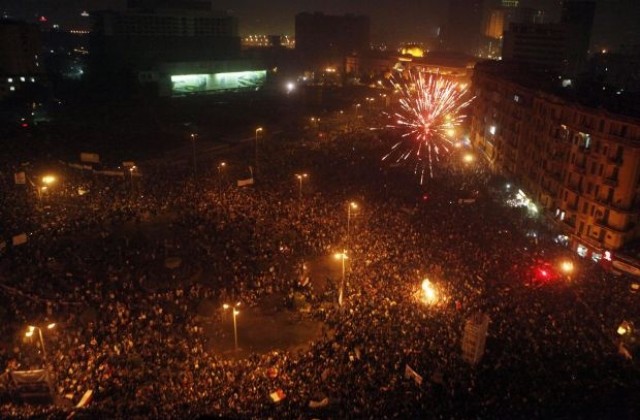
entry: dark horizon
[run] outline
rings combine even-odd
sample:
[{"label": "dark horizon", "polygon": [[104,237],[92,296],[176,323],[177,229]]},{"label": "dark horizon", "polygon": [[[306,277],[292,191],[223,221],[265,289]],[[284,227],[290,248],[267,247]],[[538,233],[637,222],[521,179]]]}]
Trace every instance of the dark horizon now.
[{"label": "dark horizon", "polygon": [[[382,0],[374,3],[361,0],[325,0],[303,0],[299,1],[277,0],[267,3],[254,0],[222,0],[213,3],[216,8],[228,11],[238,17],[240,34],[282,34],[293,35],[295,14],[303,12],[321,12],[327,14],[363,14],[371,17],[371,42],[422,42],[435,37],[447,22],[448,0],[404,0],[398,1]],[[46,15],[50,23],[57,23],[63,27],[90,27],[90,19],[80,16],[80,12],[123,7],[127,0],[67,0],[63,1],[43,0],[3,0],[2,15],[33,21],[37,16]],[[616,48],[620,45],[640,45],[640,31],[635,24],[640,18],[640,2],[633,0],[596,0],[597,5],[591,44],[595,48]],[[550,22],[558,21],[561,1],[557,0],[522,0],[520,6],[537,8],[545,12],[545,21]],[[485,8],[498,0],[484,0]]]}]

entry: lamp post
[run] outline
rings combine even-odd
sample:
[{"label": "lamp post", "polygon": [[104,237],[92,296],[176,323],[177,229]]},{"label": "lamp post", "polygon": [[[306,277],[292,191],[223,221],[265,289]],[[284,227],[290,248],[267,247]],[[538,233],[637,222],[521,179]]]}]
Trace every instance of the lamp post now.
[{"label": "lamp post", "polygon": [[234,337],[234,348],[237,353],[238,349],[238,344],[237,325],[237,319],[236,321],[237,316],[240,312],[236,309],[234,307],[233,312],[233,317]]},{"label": "lamp post", "polygon": [[223,192],[223,182],[224,170],[226,167],[226,162],[222,162],[218,164],[217,168],[219,180],[219,194],[222,199],[224,195]]},{"label": "lamp post", "polygon": [[341,253],[337,253],[333,256],[337,259],[341,260],[342,264],[342,273],[338,296],[338,303],[341,308],[343,305],[343,299],[345,280],[346,271],[345,266],[345,260],[348,258],[345,250]]},{"label": "lamp post", "polygon": [[560,267],[563,273],[564,272],[567,276],[568,280],[571,281],[571,277],[574,270],[574,266],[573,262],[569,260],[565,260],[560,263]]},{"label": "lamp post", "polygon": [[347,220],[347,239],[346,237],[347,250],[350,250],[350,222],[352,210],[354,210],[354,211],[358,209],[358,207],[357,203],[352,201],[348,203]]},{"label": "lamp post", "polygon": [[194,182],[197,182],[197,170],[196,151],[196,147],[195,145],[198,134],[196,133],[190,133],[190,137],[192,145],[192,154],[193,164],[194,178]]},{"label": "lamp post", "polygon": [[237,325],[237,321],[236,319],[240,312],[237,308],[241,305],[241,302],[237,302],[233,305],[227,304],[226,303],[222,305],[223,310],[223,314],[226,313],[227,308],[228,309],[232,309],[233,324],[234,332],[234,348],[236,352],[238,349]]},{"label": "lamp post", "polygon": [[50,175],[46,175],[41,178],[41,184],[43,185],[35,185],[32,181],[32,184],[36,189],[38,196],[39,201],[41,202],[42,200],[42,194],[48,190],[50,186],[54,184],[57,180],[56,176]]},{"label": "lamp post", "polygon": [[[25,334],[26,337],[31,338],[37,329],[40,344],[42,351],[43,355],[43,359],[46,376],[49,389],[52,397],[54,396],[53,386],[50,375],[50,370],[44,339],[41,327],[37,326],[29,326],[28,330]],[[46,326],[47,330],[51,330],[56,327],[56,323],[51,323]]]},{"label": "lamp post", "polygon": [[262,127],[258,127],[255,131],[255,141],[254,162],[255,166],[254,173],[254,177],[257,175],[258,171],[258,133],[264,132]]},{"label": "lamp post", "polygon": [[299,182],[299,199],[303,198],[302,197],[302,190],[303,180],[309,177],[307,173],[303,173],[301,174],[295,174],[295,175]]}]

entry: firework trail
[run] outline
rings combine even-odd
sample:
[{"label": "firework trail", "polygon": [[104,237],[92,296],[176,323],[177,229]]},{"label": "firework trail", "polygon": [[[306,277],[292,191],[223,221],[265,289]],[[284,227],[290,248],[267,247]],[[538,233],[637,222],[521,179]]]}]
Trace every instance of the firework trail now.
[{"label": "firework trail", "polygon": [[394,144],[390,151],[382,160],[395,159],[396,164],[402,161],[413,162],[414,172],[420,175],[420,185],[424,180],[426,170],[432,178],[434,161],[439,161],[440,153],[449,153],[449,146],[453,146],[453,140],[456,128],[461,124],[465,117],[461,111],[468,106],[473,98],[468,100],[463,99],[467,96],[467,88],[457,83],[435,76],[427,75],[423,72],[410,72],[408,79],[399,81],[392,80],[393,86],[401,95],[399,102],[400,109],[391,116],[393,122],[386,127],[401,132],[401,140]]}]

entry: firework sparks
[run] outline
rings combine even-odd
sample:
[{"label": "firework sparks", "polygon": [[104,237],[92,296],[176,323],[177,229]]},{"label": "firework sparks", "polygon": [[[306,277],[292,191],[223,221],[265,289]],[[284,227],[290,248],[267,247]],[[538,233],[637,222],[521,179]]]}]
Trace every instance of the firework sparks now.
[{"label": "firework sparks", "polygon": [[461,124],[465,117],[461,112],[472,100],[463,100],[467,95],[467,87],[440,77],[428,76],[421,72],[409,74],[409,80],[399,82],[393,81],[394,88],[400,93],[399,110],[391,116],[393,122],[386,127],[397,130],[401,133],[401,140],[394,144],[390,152],[381,159],[395,159],[396,163],[409,160],[414,161],[414,172],[420,175],[420,184],[423,183],[426,171],[433,177],[433,162],[439,160],[440,153],[449,153],[449,147],[453,145],[456,128]]}]

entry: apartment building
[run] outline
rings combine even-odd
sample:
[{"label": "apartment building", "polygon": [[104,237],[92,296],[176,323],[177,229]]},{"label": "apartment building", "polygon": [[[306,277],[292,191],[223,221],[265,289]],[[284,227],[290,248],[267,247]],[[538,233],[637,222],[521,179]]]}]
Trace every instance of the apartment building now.
[{"label": "apartment building", "polygon": [[602,108],[587,107],[533,83],[526,83],[521,73],[499,62],[479,63],[474,70],[473,82],[476,96],[471,117],[471,140],[475,147],[484,153],[495,170],[516,180],[531,198],[542,208],[545,215],[564,231],[572,248],[583,256],[589,256],[595,260],[611,257],[612,253],[640,237],[639,217],[640,213],[640,119],[610,112]]}]

